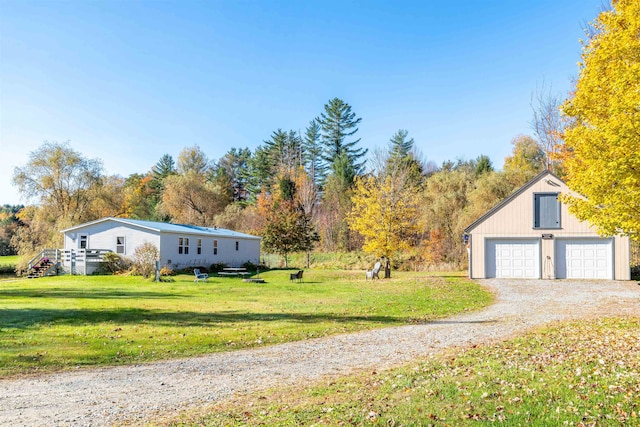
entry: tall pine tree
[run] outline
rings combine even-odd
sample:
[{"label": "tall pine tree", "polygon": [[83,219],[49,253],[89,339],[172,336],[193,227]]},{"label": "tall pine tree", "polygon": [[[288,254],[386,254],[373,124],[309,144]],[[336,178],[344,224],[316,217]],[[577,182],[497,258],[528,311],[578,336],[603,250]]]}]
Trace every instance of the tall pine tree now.
[{"label": "tall pine tree", "polygon": [[386,173],[390,175],[396,175],[400,169],[404,172],[414,185],[421,181],[424,167],[416,157],[413,138],[408,138],[408,130],[399,129],[391,138],[389,144],[389,153],[387,158]]},{"label": "tall pine tree", "polygon": [[406,157],[413,152],[414,141],[413,137],[408,139],[408,130],[400,129],[391,137],[390,142],[390,156],[393,158],[397,158],[401,159]]},{"label": "tall pine tree", "polygon": [[360,138],[351,141],[347,141],[358,131],[357,125],[363,120],[352,113],[350,105],[338,98],[334,98],[324,105],[324,111],[318,120],[322,130],[322,142],[324,146],[323,159],[327,164],[331,166],[339,159],[342,154],[346,155],[349,164],[358,174],[362,172],[365,162],[361,160],[369,150],[356,146],[360,142]]},{"label": "tall pine tree", "polygon": [[291,130],[288,133],[280,129],[273,132],[269,140],[264,141],[265,148],[268,152],[270,162],[271,172],[273,176],[280,172],[286,172],[290,175],[291,170],[296,168],[302,164],[302,154],[303,150],[301,137],[295,131]]},{"label": "tall pine tree", "polygon": [[304,154],[304,162],[306,166],[306,170],[313,183],[317,187],[322,187],[326,178],[326,167],[323,162],[322,157],[323,148],[321,140],[321,127],[317,119],[312,119],[305,131],[303,142]]}]

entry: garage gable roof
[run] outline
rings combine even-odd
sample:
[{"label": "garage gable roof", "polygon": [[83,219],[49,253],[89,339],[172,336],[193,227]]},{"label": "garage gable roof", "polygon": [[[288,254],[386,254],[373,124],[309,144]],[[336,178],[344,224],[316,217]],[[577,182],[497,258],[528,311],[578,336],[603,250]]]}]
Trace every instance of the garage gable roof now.
[{"label": "garage gable roof", "polygon": [[545,170],[539,174],[517,190],[497,205],[488,211],[478,219],[466,228],[464,230],[465,233],[469,233],[476,227],[512,201],[520,195],[528,190],[532,186],[544,178],[550,176],[563,183],[563,181],[549,170]]},{"label": "garage gable roof", "polygon": [[224,237],[250,239],[260,239],[260,237],[231,230],[215,227],[204,227],[192,225],[167,223],[123,218],[108,217],[89,222],[65,229],[60,231],[63,233],[69,232],[104,222],[114,222],[145,229],[161,233],[165,232],[196,235],[200,235],[214,237]]}]

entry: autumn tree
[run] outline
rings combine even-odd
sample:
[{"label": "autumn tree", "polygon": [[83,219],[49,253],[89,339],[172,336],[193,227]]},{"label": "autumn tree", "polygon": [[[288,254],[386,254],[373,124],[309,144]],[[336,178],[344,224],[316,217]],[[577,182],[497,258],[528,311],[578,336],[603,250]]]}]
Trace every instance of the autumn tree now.
[{"label": "autumn tree", "polygon": [[442,262],[459,266],[466,258],[466,251],[462,242],[462,234],[465,227],[470,224],[461,221],[462,215],[469,203],[468,198],[469,192],[473,188],[475,179],[475,162],[465,165],[461,164],[460,167],[445,168],[434,174],[426,181],[422,202],[422,214],[426,232],[439,240],[436,244],[426,244],[427,248],[437,248],[439,255],[435,257],[428,254],[427,258],[436,259]]},{"label": "autumn tree", "polygon": [[231,203],[225,207],[223,211],[215,216],[213,222],[216,226],[241,232],[251,234],[260,234],[264,224],[263,218],[261,218],[255,206],[256,205],[247,205],[239,203]]},{"label": "autumn tree", "polygon": [[182,223],[203,226],[214,226],[214,218],[223,211],[228,201],[224,192],[195,172],[191,172],[186,174],[169,176],[165,181],[165,188],[162,199],[161,211],[169,215],[174,221]]},{"label": "autumn tree", "polygon": [[6,205],[6,204],[0,207],[0,256],[16,255],[17,253],[10,243],[12,238],[16,233],[20,225],[20,223],[17,217],[18,212],[25,207],[22,205]]},{"label": "autumn tree", "polygon": [[185,148],[180,152],[177,163],[177,172],[184,175],[190,173],[202,176],[205,176],[209,174],[211,170],[211,164],[208,158],[198,145]]},{"label": "autumn tree", "polygon": [[347,220],[347,216],[351,210],[351,196],[353,189],[353,184],[356,173],[349,160],[346,153],[342,153],[331,165],[331,172],[327,179],[324,190],[324,196],[318,214],[318,229],[324,249],[329,251],[354,249],[356,245]]},{"label": "autumn tree", "polygon": [[47,142],[29,154],[29,160],[25,166],[15,168],[12,181],[22,196],[37,203],[24,209],[17,214],[21,225],[11,238],[11,245],[25,258],[44,248],[56,248],[62,246],[62,236],[59,230],[75,225],[80,222],[93,220],[90,207],[103,182],[102,163],[96,159],[88,159],[70,147],[69,143]]},{"label": "autumn tree", "polygon": [[118,175],[104,176],[98,185],[93,186],[90,192],[91,201],[88,206],[84,214],[85,218],[90,219],[95,219],[105,217],[118,217],[126,214],[125,199],[123,188],[125,179]]},{"label": "autumn tree", "polygon": [[15,168],[12,181],[17,187],[22,196],[29,200],[36,200],[41,206],[53,211],[55,215],[71,222],[82,219],[83,214],[91,201],[91,190],[102,181],[102,162],[97,159],[88,159],[70,147],[69,143],[46,142],[41,146],[29,154],[29,160],[25,166]]},{"label": "autumn tree", "polygon": [[363,251],[385,258],[385,278],[391,278],[390,264],[392,259],[396,258],[399,254],[415,246],[417,234],[422,230],[420,210],[421,206],[418,187],[412,176],[412,169],[410,165],[398,161],[393,167],[385,169],[382,173],[356,178],[352,199],[352,208],[347,219],[352,229],[364,236]]},{"label": "autumn tree", "polygon": [[296,184],[287,176],[279,176],[275,189],[270,193],[263,192],[259,197],[258,202],[259,210],[265,220],[265,224],[261,234],[264,249],[278,254],[284,258],[286,268],[288,266],[288,255],[294,252],[307,252],[313,249],[314,243],[318,238],[309,218],[296,198]]},{"label": "autumn tree", "polygon": [[518,188],[509,177],[507,172],[503,172],[487,171],[476,177],[474,183],[467,188],[466,204],[461,213],[457,214],[459,225],[465,228],[471,224],[510,195]]},{"label": "autumn tree", "polygon": [[604,235],[623,233],[640,240],[640,36],[640,3],[636,0],[618,0],[613,2],[613,9],[602,12],[592,24],[594,29],[590,38],[584,43],[579,75],[573,95],[563,106],[563,112],[573,121],[565,132],[564,167],[566,171],[566,181],[570,188],[585,197],[564,197],[563,201],[569,204],[570,211],[580,219],[589,221]]},{"label": "autumn tree", "polygon": [[512,154],[505,158],[503,169],[513,181],[513,183],[519,186],[527,182],[541,172],[546,168],[546,161],[545,154],[535,139],[527,135],[520,135],[512,139],[511,144],[513,145]]},{"label": "autumn tree", "polygon": [[123,185],[124,208],[125,216],[129,218],[147,220],[159,220],[164,219],[157,209],[160,200],[162,196],[162,191],[164,191],[164,180],[166,177],[159,179],[155,177],[154,168],[151,173],[144,175],[137,173],[132,174],[125,179]]}]

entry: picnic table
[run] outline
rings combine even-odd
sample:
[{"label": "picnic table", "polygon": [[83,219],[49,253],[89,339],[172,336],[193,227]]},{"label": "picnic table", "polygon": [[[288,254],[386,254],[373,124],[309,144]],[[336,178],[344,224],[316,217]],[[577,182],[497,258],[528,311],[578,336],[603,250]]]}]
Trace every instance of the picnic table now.
[{"label": "picnic table", "polygon": [[243,277],[248,275],[250,274],[247,270],[246,268],[238,267],[228,267],[230,268],[225,268],[220,272],[218,272],[218,276],[228,276],[232,277],[235,276],[239,276]]}]

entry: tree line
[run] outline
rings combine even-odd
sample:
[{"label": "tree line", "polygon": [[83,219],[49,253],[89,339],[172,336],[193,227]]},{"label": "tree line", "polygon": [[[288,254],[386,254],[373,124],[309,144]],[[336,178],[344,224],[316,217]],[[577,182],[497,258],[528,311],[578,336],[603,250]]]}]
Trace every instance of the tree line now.
[{"label": "tree line", "polygon": [[636,35],[640,27],[637,2],[620,0],[609,10],[602,12],[583,48],[583,62],[574,92],[566,101],[544,86],[531,97],[533,135],[518,135],[512,141],[513,149],[500,170],[495,170],[491,159],[484,155],[474,159],[447,161],[440,165],[425,161],[407,130],[399,129],[382,149],[369,153],[356,133],[362,120],[347,102],[335,97],[327,102],[319,116],[311,119],[303,131],[277,129],[255,149],[233,148],[218,159],[211,160],[200,146],[185,147],[176,159],[166,153],[144,173],[135,173],[125,178],[106,174],[99,159],[87,159],[65,143],[46,142],[31,154],[27,164],[14,170],[13,182],[22,195],[36,202],[19,210],[10,240],[13,250],[25,255],[46,247],[61,246],[60,229],[106,216],[115,216],[228,228],[262,236],[264,250],[284,257],[293,252],[361,250],[387,258],[387,276],[392,262],[410,268],[459,267],[467,261],[462,234],[465,227],[545,168],[551,170],[588,199],[565,197],[573,212],[596,225],[603,234],[623,232],[637,239],[639,226],[640,148],[638,106],[638,67],[640,44]]}]

